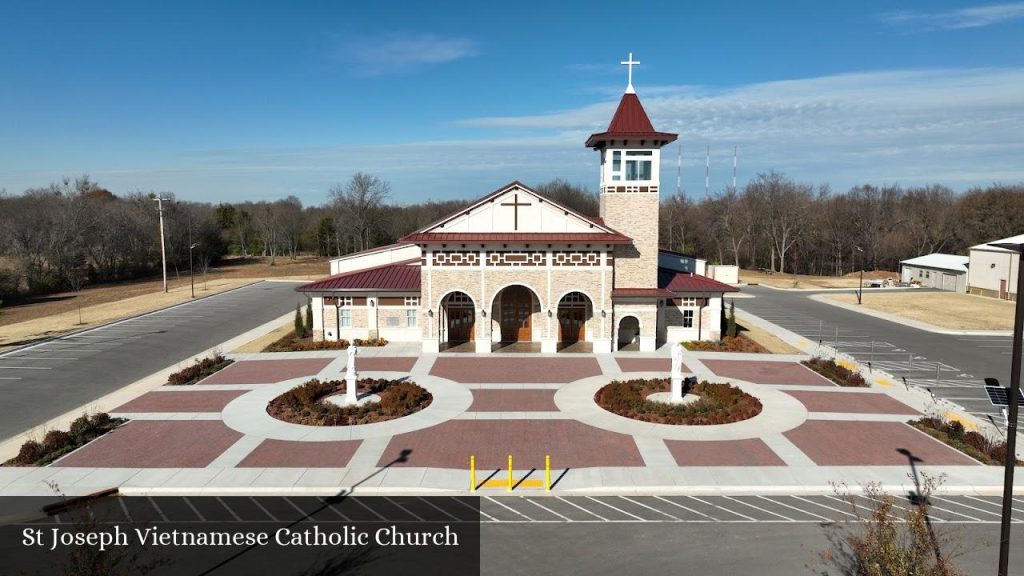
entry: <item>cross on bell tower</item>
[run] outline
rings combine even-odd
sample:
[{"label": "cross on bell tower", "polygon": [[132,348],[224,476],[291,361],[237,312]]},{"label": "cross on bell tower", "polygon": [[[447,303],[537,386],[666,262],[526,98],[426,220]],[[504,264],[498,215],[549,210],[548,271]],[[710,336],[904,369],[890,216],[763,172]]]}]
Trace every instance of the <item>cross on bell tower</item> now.
[{"label": "cross on bell tower", "polygon": [[635,91],[632,84],[632,67],[641,63],[638,61],[634,61],[632,52],[629,52],[629,56],[627,61],[621,61],[620,64],[628,66],[628,84],[625,93],[631,94],[636,92]]}]

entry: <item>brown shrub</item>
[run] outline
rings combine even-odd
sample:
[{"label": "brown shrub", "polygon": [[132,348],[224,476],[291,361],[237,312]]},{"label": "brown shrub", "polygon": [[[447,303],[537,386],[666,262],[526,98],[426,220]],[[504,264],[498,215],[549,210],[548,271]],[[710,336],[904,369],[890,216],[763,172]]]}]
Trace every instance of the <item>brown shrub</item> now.
[{"label": "brown shrub", "polygon": [[957,421],[950,421],[934,416],[929,416],[908,423],[931,436],[981,462],[991,465],[1004,465],[1008,454],[1006,442],[993,440],[975,431],[965,431],[963,425]]},{"label": "brown shrub", "polygon": [[814,371],[831,380],[840,386],[849,387],[867,387],[869,386],[862,376],[857,372],[852,371],[838,364],[833,360],[817,357],[815,357],[801,363]]},{"label": "brown shrub", "polygon": [[690,391],[700,398],[691,404],[679,405],[650,401],[645,398],[652,393],[668,391],[670,387],[668,379],[634,379],[627,381],[615,381],[601,388],[595,396],[595,401],[603,408],[619,415],[643,421],[679,425],[709,425],[731,423],[751,418],[760,413],[762,406],[757,399],[728,384],[703,382],[693,385]]},{"label": "brown shrub", "polygon": [[70,427],[70,431],[54,430],[48,431],[41,442],[30,440],[22,444],[18,456],[7,461],[3,465],[25,466],[44,465],[79,447],[121,425],[126,420],[111,418],[107,413],[99,413],[92,416],[86,415],[81,416],[73,421]]},{"label": "brown shrub", "polygon": [[12,464],[20,466],[29,466],[33,465],[42,457],[45,452],[42,445],[38,442],[34,440],[27,440],[21,447],[19,451],[18,456],[14,458]]},{"label": "brown shrub", "polygon": [[269,403],[267,410],[270,415],[278,419],[298,424],[320,426],[356,425],[389,420],[411,414],[424,408],[430,404],[432,397],[426,390],[411,382],[376,379],[366,379],[359,382],[357,390],[360,394],[370,393],[380,395],[380,402],[344,407],[325,401],[328,396],[342,393],[345,389],[345,381],[333,381],[323,382],[313,379],[286,392]]},{"label": "brown shrub", "polygon": [[215,354],[214,356],[198,360],[192,365],[170,375],[167,382],[168,385],[190,385],[195,383],[230,365],[233,361],[219,354]]},{"label": "brown shrub", "polygon": [[347,349],[350,345],[349,341],[343,339],[335,341],[329,340],[324,340],[316,341],[311,338],[297,338],[294,333],[290,333],[272,343],[263,350],[265,352],[281,352],[304,351],[329,350]]},{"label": "brown shrub", "polygon": [[689,350],[696,351],[731,352],[754,353],[769,353],[769,350],[765,348],[745,335],[741,334],[734,337],[727,336],[720,340],[716,341],[691,341],[683,342],[682,345]]}]

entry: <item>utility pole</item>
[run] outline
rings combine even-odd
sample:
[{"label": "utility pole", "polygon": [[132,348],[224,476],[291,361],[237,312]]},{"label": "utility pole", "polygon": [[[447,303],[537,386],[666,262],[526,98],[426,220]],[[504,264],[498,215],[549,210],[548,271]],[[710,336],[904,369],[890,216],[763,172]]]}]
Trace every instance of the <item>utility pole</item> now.
[{"label": "utility pole", "polygon": [[[999,576],[1008,576],[1011,527],[1011,519],[1014,473],[1016,457],[1017,421],[1018,417],[1022,354],[1022,339],[1024,339],[1024,293],[1024,274],[1018,273],[1011,362],[1011,385],[1009,389],[1006,442],[1006,454],[1004,468],[1004,484],[1001,514],[1001,527],[998,572]],[[1010,250],[1016,253],[1019,259],[1024,259],[1024,244],[996,243],[990,245]]]},{"label": "utility pole", "polygon": [[162,259],[163,286],[163,290],[166,294],[168,291],[167,276],[167,269],[165,245],[164,224],[162,204],[163,201],[170,201],[170,199],[157,196],[152,199],[158,203],[159,220],[160,230],[161,255]]},{"label": "utility pole", "polygon": [[191,290],[191,297],[195,298],[194,287],[193,255],[193,250],[198,244],[192,242],[192,228],[191,215],[189,219],[188,239],[189,243],[189,266]]}]

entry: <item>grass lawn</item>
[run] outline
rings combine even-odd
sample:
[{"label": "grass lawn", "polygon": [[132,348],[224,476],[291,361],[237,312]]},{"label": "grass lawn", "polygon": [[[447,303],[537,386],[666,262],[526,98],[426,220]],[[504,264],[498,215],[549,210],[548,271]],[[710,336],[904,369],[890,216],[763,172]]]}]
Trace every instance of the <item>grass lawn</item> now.
[{"label": "grass lawn", "polygon": [[[887,293],[865,292],[862,306],[874,310],[951,329],[999,330],[1011,330],[1013,326],[1014,303],[986,297],[947,292],[920,292],[913,291]],[[830,294],[825,299],[848,304],[856,304],[856,294]]]},{"label": "grass lawn", "polygon": [[[5,302],[0,312],[0,350],[42,338],[58,336],[73,331],[141,314],[189,300],[191,295],[190,280],[187,271],[178,277],[169,269],[168,274],[169,293],[162,292],[162,281],[160,277],[120,283],[105,284],[87,288],[78,293],[70,292],[47,295],[18,302]],[[195,277],[195,290],[197,298],[236,288],[262,279],[283,278],[311,280],[327,276],[329,272],[328,259],[307,256],[292,260],[286,257],[278,257],[272,267],[269,258],[228,258],[218,268],[210,270],[205,279],[198,273]],[[79,307],[81,303],[81,325],[79,322]]]},{"label": "grass lawn", "polygon": [[[778,288],[855,288],[859,286],[860,272],[854,272],[841,277],[829,276],[817,276],[779,273],[769,274],[754,270],[744,270],[740,270],[739,277],[741,282],[761,284]],[[900,278],[898,273],[886,271],[864,271],[864,282],[873,279]]]}]

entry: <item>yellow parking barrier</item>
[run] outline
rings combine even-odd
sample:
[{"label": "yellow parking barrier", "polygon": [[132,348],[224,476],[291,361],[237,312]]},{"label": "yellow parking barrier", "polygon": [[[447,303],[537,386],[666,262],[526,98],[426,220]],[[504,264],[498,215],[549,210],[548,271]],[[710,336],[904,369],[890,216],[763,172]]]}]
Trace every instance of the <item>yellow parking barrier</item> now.
[{"label": "yellow parking barrier", "polygon": [[508,478],[507,483],[509,492],[513,492],[513,458],[510,453],[508,456]]},{"label": "yellow parking barrier", "polygon": [[550,493],[551,489],[551,478],[550,459],[550,455],[545,455],[545,491]]},{"label": "yellow parking barrier", "polygon": [[470,476],[471,492],[475,492],[477,486],[475,468],[475,455],[470,455]]}]

